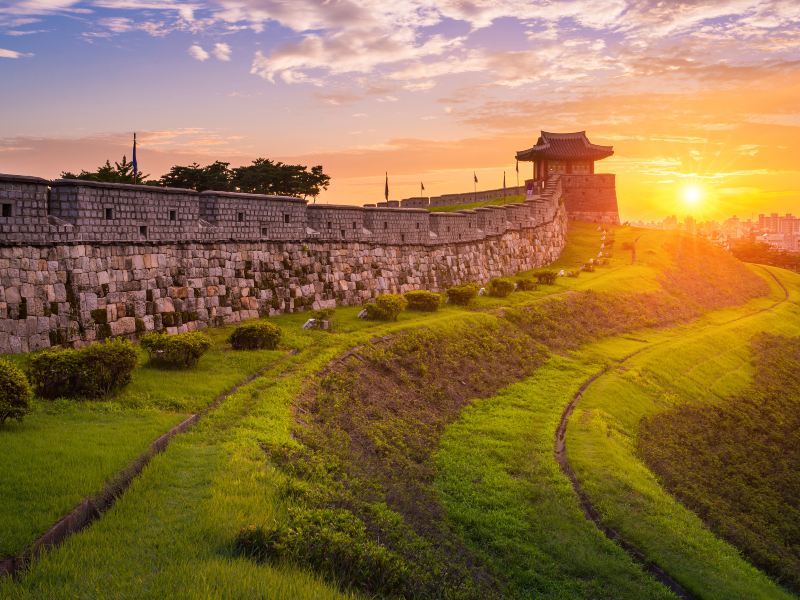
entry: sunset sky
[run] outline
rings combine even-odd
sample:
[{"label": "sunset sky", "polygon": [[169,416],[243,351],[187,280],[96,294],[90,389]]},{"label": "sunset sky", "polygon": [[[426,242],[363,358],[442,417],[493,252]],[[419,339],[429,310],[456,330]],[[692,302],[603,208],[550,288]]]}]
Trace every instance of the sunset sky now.
[{"label": "sunset sky", "polygon": [[[502,0],[185,0],[0,0],[0,172],[56,177],[63,170],[90,169],[130,151],[132,131],[138,131],[140,168],[155,179],[172,165],[225,160],[238,165],[260,156],[306,164],[322,164],[334,182],[318,201],[355,204],[382,200],[384,171],[389,172],[392,199],[418,195],[421,180],[430,194],[472,190],[472,171],[478,174],[480,190],[501,186],[504,169],[510,186],[515,183],[514,152],[534,144],[540,129],[555,131],[585,130],[594,143],[614,145],[616,156],[598,163],[598,172],[615,172],[622,219],[656,218],[692,213],[701,218],[747,217],[760,212],[800,212],[800,1],[723,0],[704,2],[597,0],[534,1]],[[684,204],[682,190],[691,184],[703,191],[695,207]],[[530,174],[530,164],[520,164],[522,180]]]}]

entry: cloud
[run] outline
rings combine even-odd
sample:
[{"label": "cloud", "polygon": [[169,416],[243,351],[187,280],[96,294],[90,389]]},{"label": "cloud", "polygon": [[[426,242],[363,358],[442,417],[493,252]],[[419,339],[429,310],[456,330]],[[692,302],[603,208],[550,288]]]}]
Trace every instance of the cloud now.
[{"label": "cloud", "polygon": [[207,61],[210,56],[209,53],[205,50],[198,44],[194,44],[188,48],[188,52],[193,58],[201,62]]},{"label": "cloud", "polygon": [[33,56],[33,53],[25,53],[13,50],[8,49],[0,48],[0,58],[16,59]]},{"label": "cloud", "polygon": [[218,60],[228,62],[231,58],[231,50],[230,46],[226,43],[216,43],[212,51],[214,55]]}]

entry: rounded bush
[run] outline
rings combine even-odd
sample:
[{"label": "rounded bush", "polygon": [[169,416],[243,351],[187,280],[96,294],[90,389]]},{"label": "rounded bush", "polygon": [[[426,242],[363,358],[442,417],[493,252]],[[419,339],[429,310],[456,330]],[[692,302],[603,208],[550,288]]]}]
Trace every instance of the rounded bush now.
[{"label": "rounded bush", "polygon": [[533,291],[537,289],[537,282],[530,278],[520,278],[516,280],[517,285],[517,289],[521,291]]},{"label": "rounded bush", "polygon": [[23,372],[10,362],[0,359],[0,425],[4,424],[7,419],[11,418],[21,421],[24,416],[30,412],[31,388]]},{"label": "rounded bush", "polygon": [[372,320],[395,321],[399,315],[407,306],[408,302],[401,294],[383,294],[378,296],[375,302],[365,305],[367,313],[367,318]]},{"label": "rounded bush", "polygon": [[237,327],[230,336],[229,341],[234,349],[239,350],[266,349],[277,349],[281,336],[281,331],[279,327],[272,323],[266,322],[255,322],[241,325]]},{"label": "rounded bush", "polygon": [[512,292],[513,292],[516,286],[513,280],[506,278],[495,278],[489,281],[488,291],[490,296],[499,297],[507,297]]},{"label": "rounded bush", "polygon": [[471,300],[477,296],[480,288],[477,283],[469,282],[471,283],[464,283],[450,288],[446,291],[449,302],[453,304],[464,306],[468,305]]},{"label": "rounded bush", "polygon": [[28,366],[29,377],[36,394],[44,398],[51,399],[60,397],[73,398],[83,397],[94,398],[105,396],[129,383],[137,361],[137,355],[133,344],[123,339],[117,339],[108,342],[90,345],[80,349],[50,349],[33,355]]},{"label": "rounded bush", "polygon": [[404,296],[408,304],[408,310],[428,312],[434,312],[439,309],[441,302],[441,298],[440,294],[424,290],[416,290],[405,293]]},{"label": "rounded bush", "polygon": [[542,271],[535,273],[535,277],[536,277],[539,284],[548,285],[553,285],[558,277],[558,273],[555,271],[548,270],[546,271]]},{"label": "rounded bush", "polygon": [[148,352],[150,362],[154,365],[171,368],[187,368],[196,365],[199,359],[211,346],[211,341],[205,334],[198,332],[190,332],[181,334],[169,335],[162,333],[150,333],[143,336],[140,341],[141,346]]}]

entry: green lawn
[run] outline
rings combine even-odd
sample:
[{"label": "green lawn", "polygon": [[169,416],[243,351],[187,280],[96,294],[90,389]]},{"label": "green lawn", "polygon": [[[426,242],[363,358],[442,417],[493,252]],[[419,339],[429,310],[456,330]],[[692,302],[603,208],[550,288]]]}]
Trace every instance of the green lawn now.
[{"label": "green lawn", "polygon": [[[752,377],[749,350],[750,338],[762,331],[791,335],[800,335],[800,310],[797,305],[800,276],[775,269],[770,269],[792,288],[792,300],[773,310],[734,321],[746,309],[725,311],[675,331],[676,338],[654,346],[602,377],[586,391],[570,421],[567,443],[569,459],[579,479],[607,523],[619,531],[698,597],[710,599],[755,598],[787,598],[792,597],[741,558],[738,551],[712,534],[696,516],[668,495],[635,453],[635,438],[641,419],[683,403],[713,404],[746,388]],[[764,301],[755,301],[752,306],[763,307]],[[781,298],[781,292],[774,292],[773,300]]]},{"label": "green lawn", "polygon": [[[36,401],[32,412],[21,423],[8,421],[0,435],[0,480],[0,502],[6,509],[0,515],[0,556],[13,556],[22,551],[84,498],[99,493],[107,481],[142,454],[152,441],[188,416],[210,404],[215,398],[260,369],[285,357],[286,351],[256,351],[234,352],[226,344],[231,327],[207,330],[215,344],[194,369],[165,371],[147,366],[144,352],[140,352],[140,366],[134,371],[132,382],[115,396],[103,401]],[[14,356],[15,362],[24,363],[25,356]]]},{"label": "green lawn", "polygon": [[527,196],[523,195],[509,195],[509,196],[498,198],[491,200],[468,203],[456,205],[452,205],[428,207],[428,212],[453,212],[463,210],[468,210],[488,206],[494,206],[524,202]]},{"label": "green lawn", "polygon": [[0,504],[4,509],[0,514],[0,556],[16,555],[88,495],[99,492],[109,477],[120,471],[146,450],[150,442],[183,419],[184,415],[153,410],[116,410],[104,405],[60,402],[49,407],[37,402],[35,412],[21,423],[9,422],[0,436],[0,487]]},{"label": "green lawn", "polygon": [[436,457],[437,475],[436,487],[450,519],[469,547],[497,570],[505,574],[515,597],[548,599],[601,598],[614,599],[671,598],[671,594],[648,576],[617,546],[611,542],[590,522],[585,519],[569,481],[563,475],[553,457],[553,438],[562,410],[582,381],[594,371],[609,351],[619,357],[642,344],[622,339],[616,345],[602,344],[575,357],[554,356],[533,376],[520,383],[511,385],[492,398],[478,401],[463,412],[459,420],[447,429]]}]

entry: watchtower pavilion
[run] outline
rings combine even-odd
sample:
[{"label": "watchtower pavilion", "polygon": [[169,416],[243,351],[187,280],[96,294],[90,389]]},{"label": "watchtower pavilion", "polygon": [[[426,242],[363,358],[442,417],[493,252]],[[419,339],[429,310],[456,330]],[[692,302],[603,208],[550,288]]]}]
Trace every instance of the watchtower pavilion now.
[{"label": "watchtower pavilion", "polygon": [[525,182],[529,194],[539,194],[543,192],[548,180],[556,176],[560,179],[568,214],[572,219],[614,223],[619,223],[614,174],[595,174],[595,162],[614,155],[613,147],[590,143],[584,131],[569,133],[557,133],[542,131],[534,147],[516,152],[516,160],[533,163],[533,178]]}]

